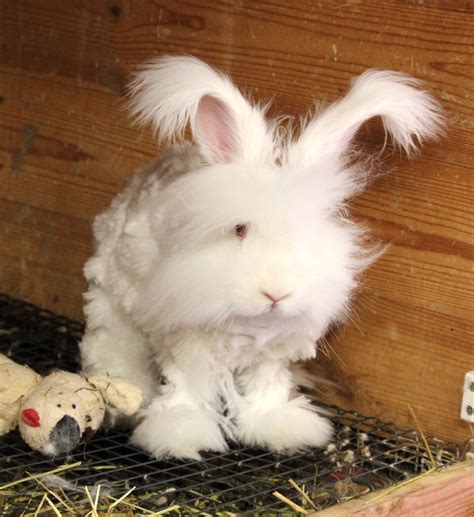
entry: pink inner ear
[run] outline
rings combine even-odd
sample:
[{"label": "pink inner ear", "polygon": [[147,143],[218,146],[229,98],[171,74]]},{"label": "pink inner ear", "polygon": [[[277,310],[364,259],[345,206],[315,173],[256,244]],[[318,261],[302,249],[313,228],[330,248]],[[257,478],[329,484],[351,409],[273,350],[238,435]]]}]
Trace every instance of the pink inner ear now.
[{"label": "pink inner ear", "polygon": [[199,102],[196,118],[196,137],[199,144],[203,147],[203,151],[208,154],[214,161],[221,162],[229,161],[232,157],[232,154],[235,150],[235,132],[231,113],[224,103],[218,99],[209,95],[205,95]]}]

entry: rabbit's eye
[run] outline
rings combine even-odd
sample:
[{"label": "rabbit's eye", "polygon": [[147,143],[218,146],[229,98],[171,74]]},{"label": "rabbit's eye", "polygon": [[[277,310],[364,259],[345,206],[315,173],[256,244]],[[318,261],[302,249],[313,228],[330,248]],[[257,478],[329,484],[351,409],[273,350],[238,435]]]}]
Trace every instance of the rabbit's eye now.
[{"label": "rabbit's eye", "polygon": [[85,421],[89,423],[90,421],[91,423],[92,417],[90,415],[86,415],[85,417]]},{"label": "rabbit's eye", "polygon": [[235,234],[238,238],[242,239],[245,238],[245,237],[247,233],[247,225],[243,224],[241,224],[235,226]]}]

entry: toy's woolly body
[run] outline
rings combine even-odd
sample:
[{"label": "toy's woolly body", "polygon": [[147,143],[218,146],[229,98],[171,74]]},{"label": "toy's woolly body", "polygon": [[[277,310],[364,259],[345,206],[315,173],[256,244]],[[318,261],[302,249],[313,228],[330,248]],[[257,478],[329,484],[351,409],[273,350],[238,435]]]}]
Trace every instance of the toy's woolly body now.
[{"label": "toy's woolly body", "polygon": [[316,356],[316,342],[332,323],[345,319],[358,274],[376,258],[378,252],[364,249],[364,231],[345,218],[344,202],[364,187],[368,171],[347,159],[350,142],[360,125],[371,116],[381,115],[388,132],[409,153],[417,141],[433,135],[441,118],[436,103],[403,75],[379,71],[366,72],[356,82],[349,95],[308,122],[298,139],[283,140],[276,122],[266,123],[263,110],[248,103],[229,80],[193,58],[165,58],[143,69],[133,84],[133,111],[142,122],[151,122],[164,137],[179,136],[189,122],[197,146],[179,144],[138,174],[93,226],[98,249],[84,269],[90,286],[86,296],[87,331],[81,346],[85,372],[106,371],[140,383],[150,404],[133,440],[157,456],[197,457],[200,450],[222,450],[225,446],[224,434],[252,445],[262,445],[281,452],[321,444],[329,440],[330,428],[303,396],[295,396],[291,363]]}]

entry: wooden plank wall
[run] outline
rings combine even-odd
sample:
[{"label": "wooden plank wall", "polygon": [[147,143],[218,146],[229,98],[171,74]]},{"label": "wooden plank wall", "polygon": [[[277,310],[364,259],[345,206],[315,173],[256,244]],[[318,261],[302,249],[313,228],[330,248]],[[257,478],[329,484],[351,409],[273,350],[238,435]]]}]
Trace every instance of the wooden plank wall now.
[{"label": "wooden plank wall", "polygon": [[[411,424],[406,404],[410,402],[418,413],[425,431],[460,441],[471,437],[468,426],[459,420],[463,372],[473,368],[473,277],[474,35],[474,3],[470,1],[440,0],[252,1],[236,0],[190,1],[140,0],[0,0],[0,290],[78,319],[82,317],[82,266],[91,249],[91,222],[125,184],[132,169],[152,159],[158,151],[150,133],[131,128],[123,105],[124,89],[131,70],[141,61],[162,53],[192,53],[229,72],[237,83],[259,98],[274,97],[274,112],[300,116],[317,99],[331,101],[345,92],[349,79],[370,67],[402,70],[423,79],[443,104],[450,119],[447,137],[426,147],[421,158],[411,163],[396,156],[384,157],[386,174],[352,204],[355,217],[368,223],[379,240],[392,243],[392,247],[367,276],[351,321],[329,339],[335,353],[314,365],[341,386],[339,403],[404,424]],[[362,134],[369,147],[380,146],[384,137],[372,126]]]}]

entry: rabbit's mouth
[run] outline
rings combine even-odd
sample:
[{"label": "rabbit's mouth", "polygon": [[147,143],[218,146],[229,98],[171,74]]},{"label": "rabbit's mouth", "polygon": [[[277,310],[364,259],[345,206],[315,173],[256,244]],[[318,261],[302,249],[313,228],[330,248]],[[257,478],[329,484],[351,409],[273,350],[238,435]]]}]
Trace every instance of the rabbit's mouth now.
[{"label": "rabbit's mouth", "polygon": [[301,318],[301,313],[294,304],[288,304],[285,299],[291,295],[285,295],[276,300],[274,299],[265,303],[260,303],[248,308],[232,311],[227,317],[226,322],[238,321],[242,323],[247,323],[250,325],[264,328],[269,325],[273,325],[277,322],[289,321]]}]

